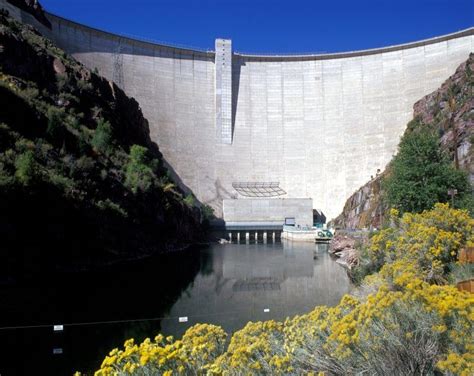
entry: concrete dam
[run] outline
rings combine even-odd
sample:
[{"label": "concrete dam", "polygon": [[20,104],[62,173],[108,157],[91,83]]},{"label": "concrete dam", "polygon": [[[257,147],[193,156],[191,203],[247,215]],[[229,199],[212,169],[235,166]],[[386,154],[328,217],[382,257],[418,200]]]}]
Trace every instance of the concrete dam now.
[{"label": "concrete dam", "polygon": [[[223,217],[223,208],[237,206],[224,203],[228,200],[252,200],[260,208],[272,207],[272,200],[299,199],[312,199],[312,208],[322,211],[329,220],[341,212],[346,199],[379,170],[383,170],[396,151],[399,140],[412,116],[412,107],[415,102],[439,87],[474,50],[474,28],[426,40],[400,45],[353,52],[290,56],[241,54],[232,50],[232,40],[216,39],[214,51],[201,51],[156,44],[129,38],[94,29],[51,14],[46,14],[53,28],[49,29],[40,24],[30,15],[1,0],[0,5],[22,21],[30,23],[89,68],[98,70],[100,74],[113,81],[138,101],[150,126],[151,137],[159,146],[165,158],[185,187],[193,191],[199,201],[213,207],[218,217]],[[312,220],[306,217],[301,223]]]}]

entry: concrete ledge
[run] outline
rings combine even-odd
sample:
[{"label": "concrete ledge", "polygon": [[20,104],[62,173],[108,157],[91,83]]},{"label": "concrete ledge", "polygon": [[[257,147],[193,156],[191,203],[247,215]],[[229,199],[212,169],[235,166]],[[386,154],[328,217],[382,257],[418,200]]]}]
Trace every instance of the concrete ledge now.
[{"label": "concrete ledge", "polygon": [[343,58],[364,56],[402,50],[424,46],[462,37],[474,35],[474,27],[469,28],[452,33],[422,40],[389,46],[361,50],[338,52],[333,53],[303,54],[257,54],[235,53],[235,55],[243,57],[247,60],[258,61],[283,61],[306,60],[319,60]]}]

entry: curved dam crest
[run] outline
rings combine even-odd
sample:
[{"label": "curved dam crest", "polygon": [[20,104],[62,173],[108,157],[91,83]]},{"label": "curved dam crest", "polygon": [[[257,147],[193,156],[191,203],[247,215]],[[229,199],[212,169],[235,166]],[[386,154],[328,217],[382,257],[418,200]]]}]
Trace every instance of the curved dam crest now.
[{"label": "curved dam crest", "polygon": [[4,0],[0,0],[0,5],[21,20],[32,24],[90,69],[97,68],[102,75],[115,82],[138,101],[150,126],[151,137],[159,146],[165,158],[184,185],[193,191],[198,200],[213,207],[217,216],[222,217],[223,200],[235,197],[239,194],[233,187],[234,182],[277,182],[285,194],[282,198],[312,198],[313,207],[322,211],[329,220],[341,212],[346,199],[380,169],[384,169],[396,151],[399,140],[411,116],[414,103],[439,87],[474,50],[474,28],[423,41],[377,49],[333,54],[290,56],[246,55],[232,52],[231,40],[216,39],[216,51],[201,51],[172,47],[139,41],[90,28],[51,14],[46,14],[52,25],[51,31],[40,24],[30,15],[15,8]]}]

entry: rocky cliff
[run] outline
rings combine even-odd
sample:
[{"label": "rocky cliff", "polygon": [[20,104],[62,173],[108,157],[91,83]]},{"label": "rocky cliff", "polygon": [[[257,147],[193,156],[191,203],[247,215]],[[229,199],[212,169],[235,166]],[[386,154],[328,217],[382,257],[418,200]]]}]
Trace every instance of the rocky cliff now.
[{"label": "rocky cliff", "polygon": [[44,273],[56,268],[87,266],[146,256],[153,253],[179,248],[202,237],[201,212],[183,194],[170,178],[158,146],[150,140],[148,124],[137,102],[112,83],[86,68],[42,36],[33,28],[16,21],[3,12],[0,17],[0,235],[2,252],[0,256],[0,276],[4,274]]},{"label": "rocky cliff", "polygon": [[[474,54],[471,54],[466,62],[460,65],[452,76],[437,90],[418,101],[414,106],[414,120],[407,125],[406,132],[410,132],[419,126],[428,127],[436,131],[439,135],[441,147],[448,152],[457,168],[467,171],[472,186],[474,187],[474,98],[473,92],[474,82]],[[340,228],[378,228],[382,225],[387,207],[383,200],[383,180],[390,172],[390,164],[387,169],[364,185],[347,200],[342,213],[330,223],[334,226]]]},{"label": "rocky cliff", "polygon": [[420,120],[422,124],[438,131],[442,148],[448,151],[457,167],[468,172],[471,185],[474,185],[474,96],[473,92],[474,88],[474,54],[471,54],[468,60],[457,69],[454,75],[444,82],[440,89],[428,95],[419,101],[414,106],[414,118]]},{"label": "rocky cliff", "polygon": [[385,172],[378,175],[360,188],[354,194],[349,197],[344,206],[343,212],[328,224],[333,227],[347,229],[376,228],[380,228],[383,223],[384,215],[386,208],[382,199],[382,189],[381,185],[383,177],[386,173]]}]

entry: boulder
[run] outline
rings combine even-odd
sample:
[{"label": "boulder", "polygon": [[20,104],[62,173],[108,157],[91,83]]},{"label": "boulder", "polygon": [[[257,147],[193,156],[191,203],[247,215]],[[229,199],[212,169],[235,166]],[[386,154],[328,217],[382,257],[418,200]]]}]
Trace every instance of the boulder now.
[{"label": "boulder", "polygon": [[329,252],[334,254],[342,251],[348,249],[354,249],[355,241],[355,239],[346,235],[336,235],[331,241],[330,243]]}]

